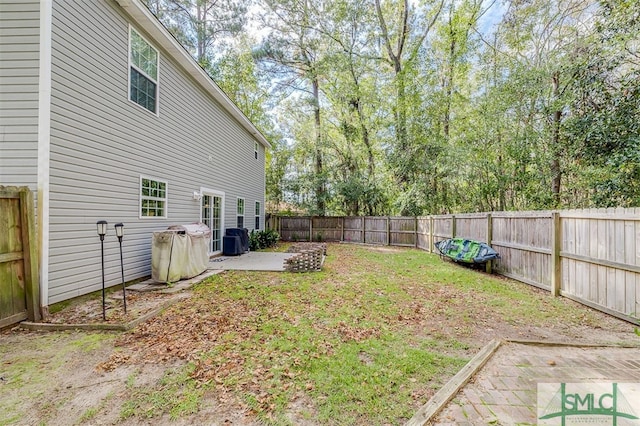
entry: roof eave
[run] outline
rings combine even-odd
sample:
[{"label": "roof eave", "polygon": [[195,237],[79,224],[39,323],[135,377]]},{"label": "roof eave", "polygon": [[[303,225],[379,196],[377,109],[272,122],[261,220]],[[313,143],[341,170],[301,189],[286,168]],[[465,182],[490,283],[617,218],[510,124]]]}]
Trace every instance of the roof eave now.
[{"label": "roof eave", "polygon": [[208,92],[217,101],[258,141],[266,148],[271,148],[270,144],[264,136],[246,116],[220,88],[204,70],[158,20],[144,4],[137,0],[115,0],[134,20],[144,30],[173,58],[180,64],[182,68]]}]

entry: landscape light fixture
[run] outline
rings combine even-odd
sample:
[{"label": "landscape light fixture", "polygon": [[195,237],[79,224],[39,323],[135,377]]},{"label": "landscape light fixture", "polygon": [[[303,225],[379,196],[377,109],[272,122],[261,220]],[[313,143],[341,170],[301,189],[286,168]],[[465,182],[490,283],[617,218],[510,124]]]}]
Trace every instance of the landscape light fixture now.
[{"label": "landscape light fixture", "polygon": [[102,275],[102,304],[103,320],[106,321],[105,296],[105,280],[104,257],[104,238],[107,232],[107,221],[101,220],[96,223],[97,227],[97,232],[100,238],[101,244],[101,253]]},{"label": "landscape light fixture", "polygon": [[122,275],[123,297],[123,301],[124,313],[126,314],[127,310],[126,299],[126,289],[124,277],[123,255],[122,248],[122,242],[124,231],[124,223],[118,223],[114,225],[117,238],[118,238],[120,248],[121,270]]}]

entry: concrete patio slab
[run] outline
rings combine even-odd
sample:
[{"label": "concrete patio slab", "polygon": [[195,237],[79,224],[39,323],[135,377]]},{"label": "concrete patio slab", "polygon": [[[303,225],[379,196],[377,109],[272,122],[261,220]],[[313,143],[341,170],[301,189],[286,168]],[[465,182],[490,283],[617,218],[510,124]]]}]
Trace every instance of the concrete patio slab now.
[{"label": "concrete patio slab", "polygon": [[261,252],[249,252],[239,256],[223,256],[213,259],[209,263],[208,270],[233,270],[256,271],[285,271],[284,260],[296,255],[297,253]]}]

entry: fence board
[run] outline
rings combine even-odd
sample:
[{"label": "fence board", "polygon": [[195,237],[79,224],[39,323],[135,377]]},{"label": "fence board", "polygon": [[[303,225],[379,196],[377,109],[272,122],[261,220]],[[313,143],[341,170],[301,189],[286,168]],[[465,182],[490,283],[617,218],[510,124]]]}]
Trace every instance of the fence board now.
[{"label": "fence board", "polygon": [[33,196],[27,187],[6,187],[0,186],[0,327],[10,325],[28,318],[32,320],[40,320],[39,290],[35,236],[35,212],[33,208]]},{"label": "fence board", "polygon": [[414,217],[393,217],[389,219],[389,233],[390,245],[397,246],[406,246],[415,247],[417,244],[417,219]]},{"label": "fence board", "polygon": [[487,222],[488,214],[484,213],[483,214],[467,215],[455,215],[455,237],[477,240],[477,241],[486,242],[490,239],[487,233]]},{"label": "fence board", "polygon": [[[491,244],[494,249],[500,253],[501,259],[495,262],[495,268],[496,272],[524,281],[545,289],[551,290],[551,258],[552,254],[551,239],[551,232],[552,222],[550,212],[529,213],[518,216],[514,213],[497,212],[492,214],[492,229]],[[563,269],[561,274],[566,275],[567,271]]]},{"label": "fence board", "polygon": [[368,244],[386,245],[389,243],[388,236],[388,223],[389,219],[386,217],[365,217],[365,231],[364,242]]},{"label": "fence board", "polygon": [[343,219],[340,217],[314,217],[311,219],[312,223],[313,241],[323,242],[324,241],[334,242],[342,240],[342,227]]},{"label": "fence board", "polygon": [[453,227],[454,219],[450,216],[433,216],[433,234],[434,238],[433,241],[435,243],[442,240],[454,237],[454,231]]},{"label": "fence board", "polygon": [[429,251],[429,252],[433,252],[433,248],[431,245],[431,218],[427,217],[419,217],[416,222],[417,224],[417,240],[416,244],[418,248]]},{"label": "fence board", "polygon": [[364,243],[364,217],[344,217],[344,241],[348,242],[357,243]]},{"label": "fence board", "polygon": [[286,241],[310,241],[311,236],[310,231],[311,220],[310,217],[282,217],[280,223],[280,228],[279,232],[282,239]]}]

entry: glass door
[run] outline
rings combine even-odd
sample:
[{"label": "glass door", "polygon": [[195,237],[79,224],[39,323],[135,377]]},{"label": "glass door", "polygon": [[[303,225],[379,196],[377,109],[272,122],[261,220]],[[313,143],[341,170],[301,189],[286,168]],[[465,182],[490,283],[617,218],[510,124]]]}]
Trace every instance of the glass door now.
[{"label": "glass door", "polygon": [[212,253],[220,252],[222,248],[222,222],[221,218],[222,210],[221,212],[222,198],[217,196],[204,194],[202,198],[202,222],[210,228],[211,232],[211,239],[209,243],[209,252]]}]

